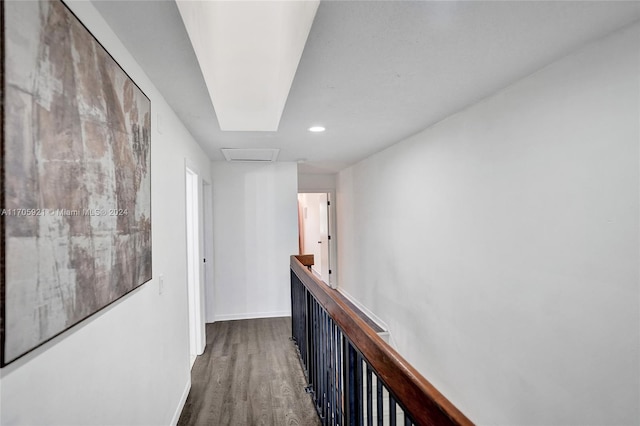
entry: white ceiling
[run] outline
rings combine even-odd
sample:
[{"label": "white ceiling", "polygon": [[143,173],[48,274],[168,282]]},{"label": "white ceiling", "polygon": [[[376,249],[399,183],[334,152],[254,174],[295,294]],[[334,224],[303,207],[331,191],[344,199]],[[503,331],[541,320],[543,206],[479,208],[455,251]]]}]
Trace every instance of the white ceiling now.
[{"label": "white ceiling", "polygon": [[267,1],[203,1],[177,0],[176,3],[200,66],[221,130],[228,131],[277,131],[283,110],[320,0],[292,1],[273,0]]},{"label": "white ceiling", "polygon": [[[299,171],[309,173],[334,173],[425,128],[530,74],[586,43],[640,19],[640,2],[590,1],[326,1],[320,2],[277,132],[221,132],[192,48],[175,3],[167,0],[122,1],[114,0],[92,0],[97,7],[211,159],[223,161],[222,148],[280,148],[279,161],[306,160]],[[310,125],[322,124],[328,131],[319,134],[306,131]]]}]

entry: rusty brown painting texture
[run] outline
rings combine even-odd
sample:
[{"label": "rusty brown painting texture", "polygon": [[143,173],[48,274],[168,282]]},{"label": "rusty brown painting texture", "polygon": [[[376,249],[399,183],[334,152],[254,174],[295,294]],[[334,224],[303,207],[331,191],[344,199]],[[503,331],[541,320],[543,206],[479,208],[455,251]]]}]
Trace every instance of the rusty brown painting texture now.
[{"label": "rusty brown painting texture", "polygon": [[2,210],[5,232],[4,249],[3,362],[8,363],[103,308],[151,278],[150,133],[150,101],[62,2],[54,1],[4,2],[4,120],[3,133],[4,205]]}]

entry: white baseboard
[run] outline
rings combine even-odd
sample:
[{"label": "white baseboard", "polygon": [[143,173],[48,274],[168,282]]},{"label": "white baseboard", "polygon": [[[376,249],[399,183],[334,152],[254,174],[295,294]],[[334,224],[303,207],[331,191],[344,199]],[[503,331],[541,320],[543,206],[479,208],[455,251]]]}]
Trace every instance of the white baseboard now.
[{"label": "white baseboard", "polygon": [[383,331],[378,333],[377,333],[385,342],[391,345],[390,336],[390,335],[389,331]]},{"label": "white baseboard", "polygon": [[176,410],[171,421],[171,426],[176,426],[178,422],[183,409],[190,391],[191,385],[191,381],[190,377],[189,377],[182,395]]},{"label": "white baseboard", "polygon": [[337,290],[357,307],[374,322],[385,332],[389,333],[389,328],[385,322],[383,321],[369,309],[358,301],[355,298],[342,288],[338,288]]},{"label": "white baseboard", "polygon": [[286,311],[264,312],[243,313],[235,314],[216,315],[214,322],[221,321],[238,320],[249,319],[266,318],[283,317],[287,317],[291,316],[291,310]]}]

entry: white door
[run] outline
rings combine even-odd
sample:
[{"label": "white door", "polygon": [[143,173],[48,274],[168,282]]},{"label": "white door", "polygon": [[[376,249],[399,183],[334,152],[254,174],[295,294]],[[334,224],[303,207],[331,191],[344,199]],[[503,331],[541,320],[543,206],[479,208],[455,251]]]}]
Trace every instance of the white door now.
[{"label": "white door", "polygon": [[319,226],[319,241],[318,239],[320,258],[320,271],[322,280],[326,283],[330,285],[330,277],[329,270],[330,272],[329,251],[329,224],[328,220],[329,216],[328,211],[328,198],[327,193],[322,193],[318,195]]}]

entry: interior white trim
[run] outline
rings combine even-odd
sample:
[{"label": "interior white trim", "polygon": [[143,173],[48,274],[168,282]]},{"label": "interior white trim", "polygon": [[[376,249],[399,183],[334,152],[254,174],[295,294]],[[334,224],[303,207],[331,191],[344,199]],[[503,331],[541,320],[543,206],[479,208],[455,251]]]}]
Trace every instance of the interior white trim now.
[{"label": "interior white trim", "polygon": [[287,317],[291,316],[291,312],[289,310],[287,311],[261,312],[249,313],[230,314],[224,315],[215,315],[215,321],[223,321],[236,320],[251,319],[266,318]]},{"label": "interior white trim", "polygon": [[339,288],[336,290],[338,291],[351,302],[381,328],[386,332],[389,332],[389,328],[387,324],[380,318],[376,315],[369,309],[350,294],[346,290]]},{"label": "interior white trim", "polygon": [[201,248],[201,228],[202,224],[201,197],[202,184],[200,175],[189,167],[189,162],[185,157],[185,202],[186,210],[185,214],[186,240],[187,251],[186,255],[187,269],[188,297],[189,327],[190,353],[195,356],[203,353],[206,344],[204,314],[204,291],[202,277]]},{"label": "interior white trim", "polygon": [[170,424],[173,426],[176,426],[178,422],[186,401],[191,388],[191,378],[189,377],[186,384],[177,406],[173,416]]}]

